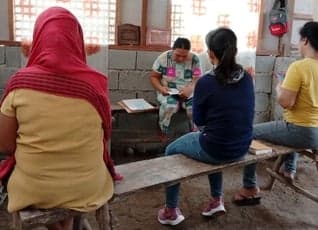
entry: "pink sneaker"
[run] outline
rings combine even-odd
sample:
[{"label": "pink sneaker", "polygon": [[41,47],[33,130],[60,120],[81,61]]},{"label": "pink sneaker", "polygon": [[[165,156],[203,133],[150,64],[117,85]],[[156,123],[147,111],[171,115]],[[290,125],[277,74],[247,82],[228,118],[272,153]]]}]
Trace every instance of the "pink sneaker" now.
[{"label": "pink sneaker", "polygon": [[224,214],[226,211],[224,207],[224,202],[222,197],[217,198],[213,198],[213,196],[210,200],[209,204],[207,206],[202,212],[201,214],[204,216],[207,216],[220,215]]},{"label": "pink sneaker", "polygon": [[158,213],[158,220],[161,224],[166,225],[176,225],[180,223],[185,219],[181,212],[179,208],[169,208],[165,207],[161,209],[160,209]]}]

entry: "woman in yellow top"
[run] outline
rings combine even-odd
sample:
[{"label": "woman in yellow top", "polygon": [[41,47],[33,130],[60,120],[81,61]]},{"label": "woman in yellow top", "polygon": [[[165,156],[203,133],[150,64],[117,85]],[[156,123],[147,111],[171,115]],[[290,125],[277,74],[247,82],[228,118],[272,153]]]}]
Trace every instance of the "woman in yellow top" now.
[{"label": "woman in yellow top", "polygon": [[[82,29],[76,18],[68,10],[58,7],[52,7],[40,14],[35,24],[32,45],[27,65],[15,74],[8,83],[3,97],[1,101],[0,126],[0,151],[15,157],[16,163],[8,183],[8,212],[14,212],[29,207],[49,209],[56,207],[86,212],[98,209],[113,196],[113,178],[115,174],[112,162],[107,152],[106,144],[111,130],[111,113],[107,89],[107,77],[87,66],[84,46]],[[73,219],[68,219],[51,226],[50,229],[69,229]]]},{"label": "woman in yellow top", "polygon": [[[283,81],[278,84],[276,88],[278,102],[284,109],[284,121],[274,121],[255,125],[253,130],[254,134],[254,138],[266,140],[275,143],[298,148],[318,149],[318,22],[307,22],[300,30],[300,35],[299,48],[300,52],[304,58],[291,64],[287,71],[286,75]],[[286,156],[283,167],[280,169],[280,173],[287,179],[291,181],[294,179],[296,171],[297,152]],[[249,191],[243,188],[236,197],[237,200],[253,195],[253,191]],[[255,180],[255,173],[243,179],[246,180]]]}]

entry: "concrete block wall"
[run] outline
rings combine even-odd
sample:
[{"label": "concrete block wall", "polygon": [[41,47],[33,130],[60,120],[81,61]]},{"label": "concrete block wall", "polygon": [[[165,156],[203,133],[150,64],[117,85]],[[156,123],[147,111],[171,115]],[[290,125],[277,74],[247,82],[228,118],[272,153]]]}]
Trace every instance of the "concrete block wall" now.
[{"label": "concrete block wall", "polygon": [[[137,51],[109,50],[109,75],[110,97],[112,102],[115,103],[126,98],[144,98],[149,101],[156,104],[156,95],[149,81],[149,75],[153,62],[160,53],[160,52]],[[275,57],[271,56],[258,56],[256,59],[255,94],[256,98],[255,119],[255,123],[269,121],[271,114],[271,104],[272,80],[273,71],[274,67]]]},{"label": "concrete block wall", "polygon": [[254,123],[258,123],[263,122],[270,120],[271,113],[270,108],[271,110],[271,99],[270,101],[272,90],[272,76],[274,67],[275,57],[273,56],[257,56],[256,60],[255,71],[255,114]]},{"label": "concrete block wall", "polygon": [[[154,61],[161,52],[122,50],[108,50],[107,47],[102,47],[101,52],[88,57],[88,63],[100,71],[108,75],[109,80],[110,98],[112,103],[116,103],[122,99],[129,98],[144,98],[152,103],[156,104],[156,94],[149,81],[149,74]],[[280,72],[285,72],[290,63],[296,58],[265,56],[257,56],[256,60],[255,91],[256,100],[255,117],[255,123],[262,122],[272,119],[278,119],[281,115],[281,110],[275,101],[275,92],[274,87],[276,84],[275,73]],[[26,61],[21,52],[20,47],[12,47],[0,46],[0,92],[3,91],[8,78],[22,66],[24,66]]]},{"label": "concrete block wall", "polygon": [[[161,52],[144,51],[108,50],[105,46],[100,53],[88,57],[88,63],[103,73],[108,74],[111,103],[116,103],[122,99],[133,98],[144,98],[149,101],[156,104],[156,94],[151,85],[149,79],[149,74],[154,61]],[[296,58],[265,56],[257,56],[256,60],[255,89],[256,104],[255,111],[255,123],[258,123],[281,118],[281,109],[277,104],[275,100],[275,86],[277,82],[275,78],[275,73],[285,72],[290,63]],[[114,139],[112,141],[115,145],[117,140],[125,138],[131,135],[138,133],[145,137],[156,132],[158,113],[145,113],[137,115],[129,114],[123,112],[116,115],[116,122],[113,126]],[[20,47],[10,47],[0,46],[0,93],[1,95],[6,83],[10,76],[20,68],[25,65],[26,60],[21,53]],[[173,118],[175,133],[172,135],[178,135],[187,129],[187,123],[184,114],[180,114]]]},{"label": "concrete block wall", "polygon": [[101,46],[99,52],[98,52],[94,54],[87,56],[87,63],[96,69],[104,74],[107,74],[108,68],[108,60],[107,62],[108,56],[108,46]]},{"label": "concrete block wall", "polygon": [[113,104],[123,99],[132,98],[144,98],[152,103],[156,104],[156,94],[151,85],[149,79],[149,74],[151,70],[153,62],[160,53],[161,52],[141,51],[110,50],[109,51],[109,72],[108,72],[110,92],[110,99]]},{"label": "concrete block wall", "polygon": [[282,108],[277,102],[276,97],[276,92],[275,88],[279,80],[276,76],[278,75],[276,74],[285,74],[287,70],[289,65],[297,59],[293,57],[277,57],[275,60],[273,74],[273,78],[271,100],[271,109],[270,107],[271,115],[271,120],[281,120],[282,118],[283,109]]},{"label": "concrete block wall", "polygon": [[22,66],[22,57],[21,48],[19,47],[14,47],[0,46],[0,96],[1,96],[5,87],[6,83],[11,76]]},{"label": "concrete block wall", "polygon": [[[1,96],[5,87],[6,82],[14,73],[22,67],[26,65],[27,60],[21,52],[21,47],[7,46],[0,45],[0,96]],[[107,74],[108,66],[107,58],[108,54],[108,47],[101,47],[100,51],[96,54],[87,57],[88,63],[96,69],[105,74]]]},{"label": "concrete block wall", "polygon": [[[109,75],[110,97],[113,104],[124,98],[144,98],[152,103],[156,103],[156,95],[149,81],[149,75],[154,61],[161,52],[135,51],[113,50],[109,50]],[[257,56],[256,61],[255,88],[256,105],[255,110],[255,123],[265,122],[271,120],[271,100],[274,66],[276,57],[270,56]],[[112,141],[114,148],[125,148],[128,146],[122,138],[139,137],[147,137],[155,135],[157,122],[158,118],[157,114],[153,113],[133,114],[121,113],[116,115],[116,122],[113,126],[113,138],[119,142]],[[178,113],[173,119],[171,123],[172,129],[170,136],[179,136],[183,133],[187,132],[187,120],[183,113]],[[136,148],[139,152],[140,148],[147,148],[145,143],[139,144],[138,142],[128,144],[129,147]]]}]

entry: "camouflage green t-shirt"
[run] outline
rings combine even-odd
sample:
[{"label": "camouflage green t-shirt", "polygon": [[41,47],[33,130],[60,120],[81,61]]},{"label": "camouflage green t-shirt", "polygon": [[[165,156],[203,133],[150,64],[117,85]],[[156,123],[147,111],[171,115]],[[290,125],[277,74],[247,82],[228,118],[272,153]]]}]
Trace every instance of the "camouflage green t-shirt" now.
[{"label": "camouflage green t-shirt", "polygon": [[184,63],[176,63],[172,58],[173,49],[168,51],[164,52],[160,55],[158,57],[155,61],[152,68],[156,72],[162,74],[162,85],[171,88],[175,88],[180,89],[182,88],[191,82],[193,78],[200,77],[202,72],[198,56],[190,51],[188,57]]}]

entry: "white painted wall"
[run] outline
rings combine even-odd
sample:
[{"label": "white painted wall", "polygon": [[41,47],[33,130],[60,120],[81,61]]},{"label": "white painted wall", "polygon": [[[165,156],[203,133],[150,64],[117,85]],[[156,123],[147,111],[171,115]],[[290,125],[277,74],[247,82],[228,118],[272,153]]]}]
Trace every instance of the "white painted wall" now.
[{"label": "white painted wall", "polygon": [[136,25],[141,26],[142,14],[142,0],[121,0],[121,16],[120,23],[122,24],[127,23]]},{"label": "white painted wall", "polygon": [[9,40],[9,32],[8,15],[8,1],[6,0],[0,0],[0,40]]},{"label": "white painted wall", "polygon": [[314,11],[314,6],[317,5],[317,0],[295,0],[295,3],[294,12],[300,14],[304,14],[313,15]]},{"label": "white painted wall", "polygon": [[318,3],[314,4],[314,10],[313,14],[315,22],[316,21],[318,21],[318,4],[316,4]]},{"label": "white painted wall", "polygon": [[[318,15],[317,16],[318,11],[317,0],[306,0],[306,4],[304,4],[304,0],[295,0],[295,4],[294,11],[295,14],[312,15],[315,21],[316,19],[317,21]],[[298,45],[299,39],[300,38],[299,31],[302,26],[308,21],[306,20],[295,19],[292,23],[292,27],[291,42],[292,45]]]},{"label": "white painted wall", "polygon": [[149,0],[148,5],[148,15],[147,26],[153,28],[161,29],[165,29],[167,26],[167,14],[168,4],[168,0]]}]

